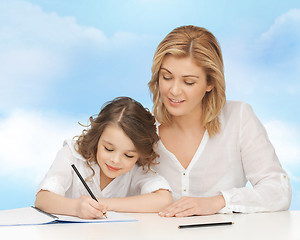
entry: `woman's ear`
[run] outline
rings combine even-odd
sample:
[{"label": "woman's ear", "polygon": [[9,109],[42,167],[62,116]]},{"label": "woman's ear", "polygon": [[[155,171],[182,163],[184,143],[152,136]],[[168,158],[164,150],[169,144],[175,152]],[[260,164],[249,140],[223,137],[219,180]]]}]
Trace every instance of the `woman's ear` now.
[{"label": "woman's ear", "polygon": [[208,85],[206,89],[206,92],[211,92],[214,87],[214,85],[212,84],[210,85]]}]

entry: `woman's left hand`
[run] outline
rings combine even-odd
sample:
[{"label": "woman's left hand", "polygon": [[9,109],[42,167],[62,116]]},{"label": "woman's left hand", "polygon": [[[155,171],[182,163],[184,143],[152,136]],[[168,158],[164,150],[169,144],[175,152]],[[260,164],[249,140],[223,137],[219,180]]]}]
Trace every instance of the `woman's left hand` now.
[{"label": "woman's left hand", "polygon": [[219,196],[207,197],[183,197],[175,202],[159,213],[160,217],[183,217],[195,215],[209,215],[214,214],[218,212],[224,207],[225,207],[225,201],[222,195],[217,195]]}]

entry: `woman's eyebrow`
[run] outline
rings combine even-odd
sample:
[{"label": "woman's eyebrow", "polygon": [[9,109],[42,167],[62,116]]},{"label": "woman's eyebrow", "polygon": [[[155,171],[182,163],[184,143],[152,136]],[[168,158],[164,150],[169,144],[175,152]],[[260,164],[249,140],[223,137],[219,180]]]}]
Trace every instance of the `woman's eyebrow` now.
[{"label": "woman's eyebrow", "polygon": [[199,76],[195,75],[185,75],[182,77],[186,77],[184,78],[188,77],[199,78]]},{"label": "woman's eyebrow", "polygon": [[[181,76],[185,78],[191,77],[195,78],[199,78],[199,76],[190,74],[188,75]],[[171,74],[173,73],[167,69],[163,67],[162,66],[160,70],[164,70]]]},{"label": "woman's eyebrow", "polygon": [[162,66],[160,70],[164,70],[171,74],[172,74],[169,70],[163,67]]}]

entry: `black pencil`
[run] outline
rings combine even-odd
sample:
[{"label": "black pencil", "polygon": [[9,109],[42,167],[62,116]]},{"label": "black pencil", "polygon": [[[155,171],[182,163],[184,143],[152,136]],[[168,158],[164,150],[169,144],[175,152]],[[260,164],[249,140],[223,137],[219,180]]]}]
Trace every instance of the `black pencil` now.
[{"label": "black pencil", "polygon": [[232,222],[218,222],[214,223],[209,223],[199,224],[183,225],[179,225],[178,227],[179,229],[188,228],[204,227],[216,226],[227,225],[231,225],[235,223]]},{"label": "black pencil", "polygon": [[[71,165],[73,169],[81,181],[88,192],[93,199],[98,202],[97,198],[94,195],[91,190],[88,186],[84,179],[83,178],[74,164]],[[107,219],[106,213],[103,213],[103,214]]]}]

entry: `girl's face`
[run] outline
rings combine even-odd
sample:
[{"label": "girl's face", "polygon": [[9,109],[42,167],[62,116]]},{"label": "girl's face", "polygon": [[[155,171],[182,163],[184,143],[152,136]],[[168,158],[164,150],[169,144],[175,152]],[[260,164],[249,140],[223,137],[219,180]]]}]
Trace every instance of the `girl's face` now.
[{"label": "girl's face", "polygon": [[212,91],[213,86],[207,84],[206,74],[202,68],[195,64],[191,57],[182,57],[180,58],[170,55],[164,58],[159,74],[159,88],[162,100],[166,108],[170,114],[174,117],[186,116],[190,115],[197,114],[201,117],[202,109],[202,100],[206,92]]},{"label": "girl's face", "polygon": [[97,157],[97,161],[100,167],[101,174],[103,173],[111,180],[129,171],[134,165],[137,161],[139,157],[138,151],[137,152],[133,143],[123,130],[117,126],[113,125],[106,127],[101,136],[98,142]]}]

